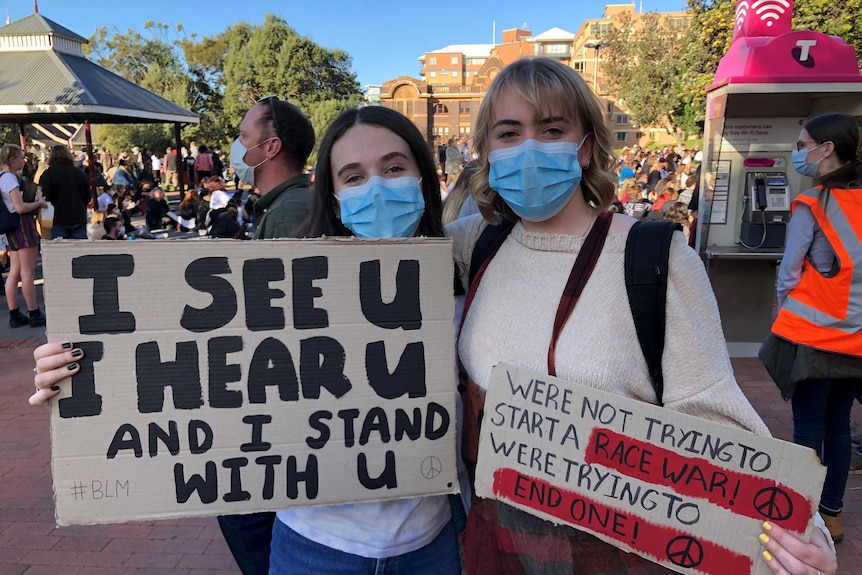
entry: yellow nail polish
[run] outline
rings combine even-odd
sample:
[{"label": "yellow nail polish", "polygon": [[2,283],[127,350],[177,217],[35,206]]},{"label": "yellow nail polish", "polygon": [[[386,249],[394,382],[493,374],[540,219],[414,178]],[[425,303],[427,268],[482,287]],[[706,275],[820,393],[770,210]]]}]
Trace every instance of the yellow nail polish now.
[{"label": "yellow nail polish", "polygon": [[764,522],[762,528],[766,531],[770,531],[772,528],[772,526],[770,522]]},{"label": "yellow nail polish", "polygon": [[763,558],[768,562],[772,562],[773,558],[772,554],[767,550],[764,550],[762,553]]},{"label": "yellow nail polish", "polygon": [[762,533],[759,535],[759,539],[762,544],[766,544],[769,542],[769,538],[766,534]]}]

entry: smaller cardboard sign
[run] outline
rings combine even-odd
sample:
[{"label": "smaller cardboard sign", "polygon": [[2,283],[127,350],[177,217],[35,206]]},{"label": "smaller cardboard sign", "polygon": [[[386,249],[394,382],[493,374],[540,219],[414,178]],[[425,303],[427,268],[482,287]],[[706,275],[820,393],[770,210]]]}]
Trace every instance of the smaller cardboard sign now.
[{"label": "smaller cardboard sign", "polygon": [[344,238],[323,240],[136,242],[49,242],[43,248],[50,341],[72,341],[85,351],[80,370],[51,403],[52,465],[58,524],[85,524],[274,510],[295,507],[415,497],[457,492],[451,239],[364,241]]},{"label": "smaller cardboard sign", "polygon": [[757,538],[765,520],[808,537],[826,473],[813,450],[572,383],[501,363],[494,368],[485,402],[475,486],[478,496],[497,499],[553,523],[570,525],[593,534],[611,544],[682,573],[706,575],[766,575],[772,571],[758,558],[762,548]]}]

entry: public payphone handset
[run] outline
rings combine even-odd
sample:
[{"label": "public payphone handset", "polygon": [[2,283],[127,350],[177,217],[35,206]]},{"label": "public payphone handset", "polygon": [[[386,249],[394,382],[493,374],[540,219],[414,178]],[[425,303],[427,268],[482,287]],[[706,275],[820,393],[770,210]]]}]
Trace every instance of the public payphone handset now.
[{"label": "public payphone handset", "polygon": [[746,193],[743,198],[742,224],[740,231],[740,244],[749,249],[770,248],[783,248],[785,243],[786,226],[790,213],[790,192],[785,172],[748,172],[746,176]]}]

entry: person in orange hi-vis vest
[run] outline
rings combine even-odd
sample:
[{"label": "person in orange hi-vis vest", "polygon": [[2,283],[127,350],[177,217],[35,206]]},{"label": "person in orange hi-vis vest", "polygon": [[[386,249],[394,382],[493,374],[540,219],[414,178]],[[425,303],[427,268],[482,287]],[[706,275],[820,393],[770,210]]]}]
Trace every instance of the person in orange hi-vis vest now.
[{"label": "person in orange hi-vis vest", "polygon": [[792,401],[795,443],[814,448],[828,470],[820,501],[820,511],[835,542],[843,540],[841,513],[851,456],[850,441],[850,412],[857,393],[862,390],[862,165],[858,158],[860,135],[855,119],[848,114],[829,113],[809,120],[801,131],[792,159],[795,168],[802,174],[814,178],[815,187],[801,193],[793,202],[786,251],[778,273],[777,292],[778,313],[769,336],[760,351],[760,356],[785,398]]}]

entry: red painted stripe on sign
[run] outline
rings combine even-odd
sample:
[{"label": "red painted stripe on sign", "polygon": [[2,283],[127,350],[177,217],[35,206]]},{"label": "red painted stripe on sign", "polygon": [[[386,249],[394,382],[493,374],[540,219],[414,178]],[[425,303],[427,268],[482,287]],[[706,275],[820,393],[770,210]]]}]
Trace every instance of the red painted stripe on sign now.
[{"label": "red painted stripe on sign", "polygon": [[589,464],[598,464],[615,470],[626,476],[636,478],[652,484],[668,487],[680,495],[704,499],[735,514],[760,520],[769,520],[793,531],[804,532],[813,513],[813,502],[803,495],[769,478],[726,469],[701,458],[683,456],[676,452],[602,428],[594,428],[590,436],[584,460]]},{"label": "red painted stripe on sign", "polygon": [[753,566],[753,559],[734,552],[712,541],[699,539],[681,530],[653,523],[633,514],[624,512],[577,493],[552,485],[544,480],[525,475],[512,469],[502,468],[494,472],[493,491],[498,499],[518,504],[554,517],[567,524],[583,528],[621,543],[652,560],[694,570],[705,575],[725,575],[729,573],[749,573]]}]

